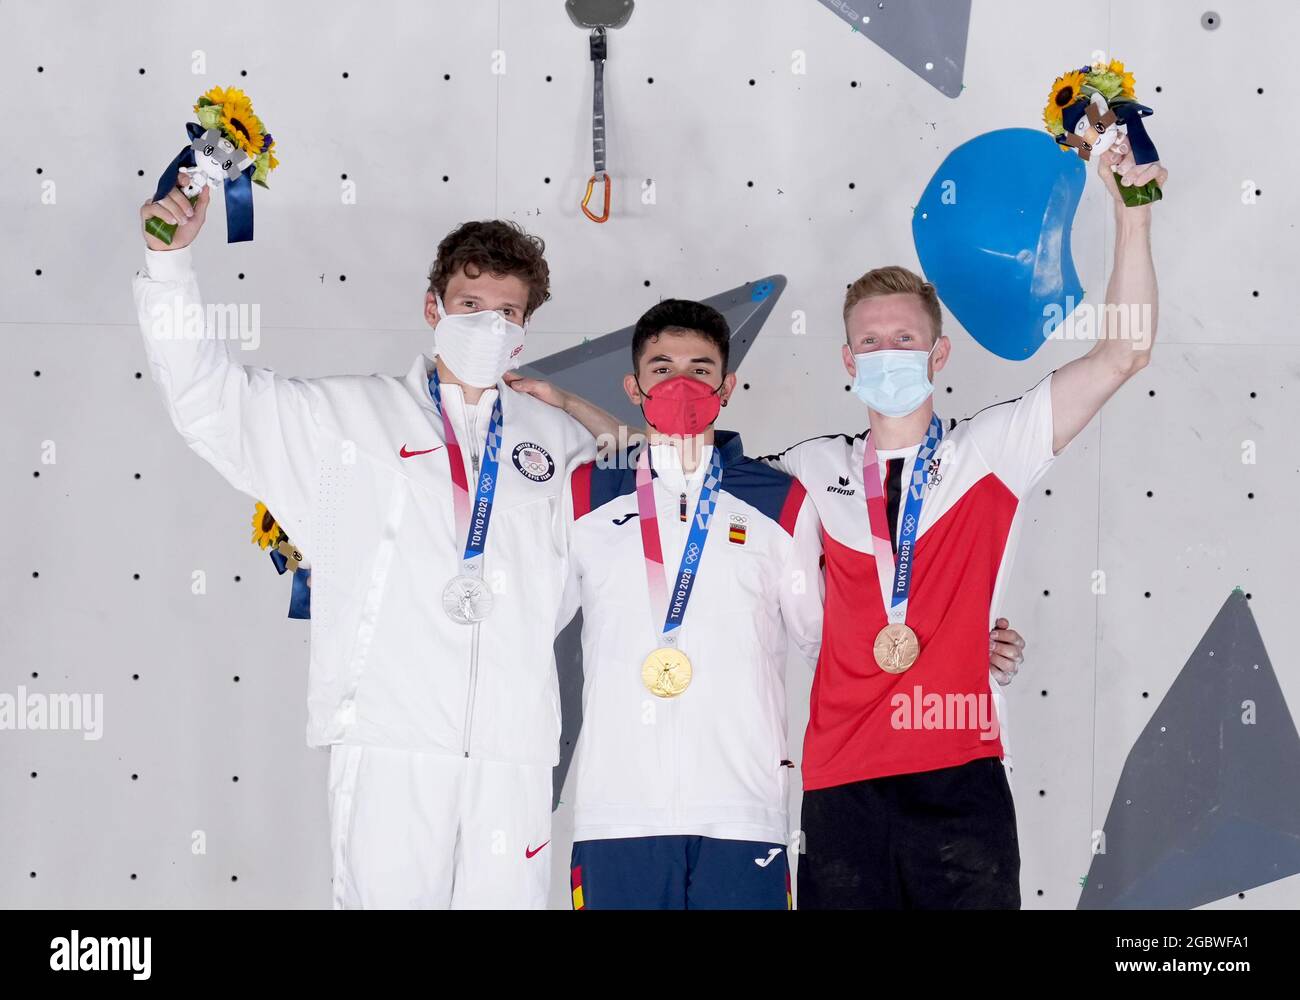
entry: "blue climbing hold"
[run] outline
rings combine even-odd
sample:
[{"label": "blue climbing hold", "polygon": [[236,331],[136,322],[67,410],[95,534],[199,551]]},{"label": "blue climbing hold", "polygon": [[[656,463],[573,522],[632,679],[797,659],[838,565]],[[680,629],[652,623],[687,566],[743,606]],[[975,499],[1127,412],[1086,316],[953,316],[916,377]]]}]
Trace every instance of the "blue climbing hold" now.
[{"label": "blue climbing hold", "polygon": [[1071,258],[1070,233],[1087,174],[1082,158],[1065,152],[1045,131],[1013,128],[985,133],[953,149],[929,181],[913,214],[913,235],[917,254],[926,278],[935,285],[941,300],[976,341],[997,356],[1018,361],[1032,356],[1052,332],[1082,301],[1084,293]]},{"label": "blue climbing hold", "polygon": [[770,295],[773,289],[773,284],[769,281],[765,280],[754,284],[751,293],[751,301],[758,302],[762,301]]}]

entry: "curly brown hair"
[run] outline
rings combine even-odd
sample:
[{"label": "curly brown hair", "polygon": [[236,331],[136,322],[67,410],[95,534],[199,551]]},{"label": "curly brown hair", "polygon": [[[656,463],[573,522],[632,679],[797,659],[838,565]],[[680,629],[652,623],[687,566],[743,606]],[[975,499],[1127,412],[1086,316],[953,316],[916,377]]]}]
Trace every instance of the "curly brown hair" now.
[{"label": "curly brown hair", "polygon": [[494,275],[513,275],[522,279],[529,288],[525,319],[550,298],[549,281],[549,268],[544,258],[545,243],[541,238],[527,233],[516,222],[503,220],[466,221],[448,234],[439,244],[435,260],[429,272],[429,290],[441,297],[445,295],[449,279],[463,269],[468,277],[473,278],[486,271]]}]

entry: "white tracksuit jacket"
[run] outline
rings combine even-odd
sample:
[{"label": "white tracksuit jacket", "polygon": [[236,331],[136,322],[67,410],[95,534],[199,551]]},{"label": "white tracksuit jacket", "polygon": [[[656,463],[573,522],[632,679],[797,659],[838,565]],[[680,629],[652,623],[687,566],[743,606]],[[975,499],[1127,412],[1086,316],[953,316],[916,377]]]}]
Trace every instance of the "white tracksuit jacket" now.
[{"label": "white tracksuit jacket", "polygon": [[[455,532],[450,473],[442,428],[427,387],[430,358],[419,356],[404,377],[345,375],[303,380],[232,362],[225,340],[154,337],[155,309],[202,306],[189,247],[171,251],[146,251],[146,266],[134,276],[133,287],[152,377],[161,389],[170,417],[191,448],[237,489],[265,503],[313,567],[307,742],[314,747],[345,742],[551,767],[557,763],[561,721],[553,651],[567,570],[556,510],[570,469],[595,456],[594,439],[568,415],[500,383],[467,412],[460,388],[445,384],[442,393],[468,464],[482,449],[493,400],[500,393],[504,423],[497,488],[484,561],[484,575],[495,593],[489,620],[473,627],[452,622],[441,609],[444,584],[459,572],[465,540]],[[477,472],[466,468],[472,494]]]},{"label": "white tracksuit jacket", "polygon": [[[783,844],[788,841],[787,798],[789,779],[785,677],[788,636],[812,667],[820,644],[822,597],[820,527],[815,508],[796,479],[745,456],[734,432],[717,431],[715,440],[722,453],[723,476],[712,522],[678,642],[693,666],[693,682],[680,696],[662,700],[642,686],[642,661],[660,644],[650,604],[635,491],[635,470],[627,461],[584,464],[573,473],[565,506],[570,513],[571,599],[580,599],[583,613],[583,718],[572,779],[575,841],[662,835],[692,835]],[[712,448],[707,448],[697,471],[686,477],[672,447],[655,445],[651,457],[666,581],[672,589]]]}]

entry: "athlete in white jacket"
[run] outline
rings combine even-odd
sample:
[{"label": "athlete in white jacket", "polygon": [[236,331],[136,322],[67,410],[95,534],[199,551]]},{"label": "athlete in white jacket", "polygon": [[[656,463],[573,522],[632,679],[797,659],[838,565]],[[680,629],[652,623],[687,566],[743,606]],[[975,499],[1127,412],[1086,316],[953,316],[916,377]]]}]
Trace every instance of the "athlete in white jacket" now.
[{"label": "athlete in white jacket", "polygon": [[633,338],[633,370],[624,382],[631,399],[644,407],[649,444],[576,468],[569,487],[571,565],[583,611],[584,710],[575,763],[572,889],[574,908],[786,908],[789,904],[789,869],[786,855],[789,760],[784,677],[788,634],[812,668],[821,634],[820,547],[817,511],[796,479],[744,456],[738,435],[711,427],[736,382],[726,367],[730,332],[721,313],[700,303],[669,299],[654,306],[638,321]]},{"label": "athlete in white jacket", "polygon": [[524,340],[522,325],[550,293],[541,242],[504,222],[467,222],[441,242],[424,311],[435,332],[437,360],[420,355],[404,377],[350,375],[298,380],[232,361],[220,329],[185,337],[176,320],[203,314],[189,246],[204,222],[210,188],[192,209],[177,187],[164,201],[142,205],[141,217],[180,223],[170,250],[151,236],[133,288],[150,368],[173,423],[191,447],[236,488],[264,502],[313,566],[307,743],[331,749],[329,788],[336,907],[544,907],[549,889],[552,768],[558,761],[560,710],[552,641],[559,627],[567,566],[555,520],[569,470],[595,456],[594,440],[573,418],[499,381]]}]

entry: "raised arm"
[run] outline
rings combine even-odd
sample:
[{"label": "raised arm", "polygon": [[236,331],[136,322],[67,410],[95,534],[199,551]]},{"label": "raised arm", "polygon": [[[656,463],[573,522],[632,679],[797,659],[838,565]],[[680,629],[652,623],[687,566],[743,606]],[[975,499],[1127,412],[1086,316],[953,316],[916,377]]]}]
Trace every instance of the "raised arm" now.
[{"label": "raised arm", "polygon": [[1127,185],[1140,186],[1154,178],[1162,187],[1168,172],[1157,162],[1136,167],[1126,139],[1121,138],[1115,145],[1116,152],[1108,151],[1099,156],[1098,171],[1112,197],[1116,222],[1115,255],[1102,314],[1097,326],[1100,338],[1087,354],[1061,367],[1052,378],[1053,451],[1058,454],[1090,421],[1107,401],[1130,377],[1148,364],[1157,327],[1157,285],[1150,240],[1152,205],[1126,207],[1111,172],[1119,171]]},{"label": "raised arm", "polygon": [[265,368],[241,365],[232,359],[230,340],[241,332],[220,328],[217,309],[210,318],[201,297],[190,244],[203,226],[211,190],[205,187],[193,210],[177,187],[161,202],[146,202],[140,209],[141,222],[155,216],[179,224],[170,249],[147,233],[144,266],[133,276],[132,287],[151,377],[161,391],[169,418],[191,449],[214,467],[232,486],[263,502],[304,552],[312,555],[310,506],[318,470],[317,391],[309,381],[282,377]]}]

